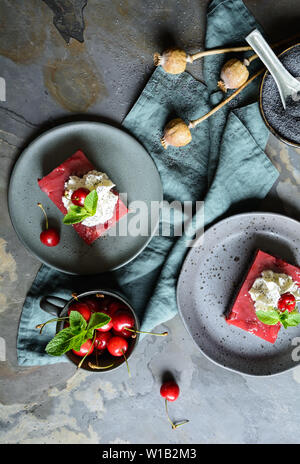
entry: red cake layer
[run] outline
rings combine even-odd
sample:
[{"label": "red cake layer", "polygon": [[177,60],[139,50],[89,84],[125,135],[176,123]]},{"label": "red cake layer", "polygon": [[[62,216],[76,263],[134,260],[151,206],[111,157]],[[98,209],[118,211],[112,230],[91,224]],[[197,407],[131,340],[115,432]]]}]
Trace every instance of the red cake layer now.
[{"label": "red cake layer", "polygon": [[[71,175],[75,175],[81,177],[90,171],[96,169],[90,162],[81,150],[78,150],[77,152],[43,178],[38,181],[39,186],[43,192],[47,194],[52,201],[60,210],[66,216],[67,211],[63,204],[62,199],[65,189],[64,187],[65,183]],[[106,231],[118,222],[122,217],[128,213],[128,209],[127,208],[119,197],[116,206],[114,214],[112,218],[104,224],[100,224],[96,226],[90,227],[85,226],[80,223],[72,225],[76,231],[85,242],[90,245]],[[117,195],[119,194],[114,191],[113,193]]]},{"label": "red cake layer", "polygon": [[300,286],[300,268],[299,268],[260,250],[258,250],[250,269],[243,283],[232,307],[231,310],[226,319],[227,323],[234,325],[267,341],[273,343],[276,341],[281,325],[280,323],[272,326],[263,323],[257,318],[254,303],[250,296],[249,291],[253,285],[254,281],[259,277],[264,270],[271,270],[280,273],[284,273],[291,276],[296,283]]}]

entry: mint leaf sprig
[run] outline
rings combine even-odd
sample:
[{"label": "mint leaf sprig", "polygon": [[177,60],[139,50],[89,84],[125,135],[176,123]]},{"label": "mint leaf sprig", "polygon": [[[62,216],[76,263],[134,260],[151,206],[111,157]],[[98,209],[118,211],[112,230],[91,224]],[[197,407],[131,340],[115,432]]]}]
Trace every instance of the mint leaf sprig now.
[{"label": "mint leaf sprig", "polygon": [[[68,351],[72,349],[79,351],[81,346],[89,339],[93,339],[95,329],[99,328],[109,323],[111,319],[107,314],[99,312],[97,313],[93,313],[88,323],[86,321],[80,313],[76,311],[71,311],[68,319],[69,319],[70,326],[61,330],[54,337],[47,345],[45,349],[47,353],[52,356],[60,356]],[[47,322],[52,322],[62,320],[62,318],[56,318]],[[36,327],[40,328],[41,324]]]},{"label": "mint leaf sprig", "polygon": [[285,329],[292,326],[297,326],[300,322],[300,313],[296,310],[290,312],[287,310],[282,312],[274,308],[266,311],[262,310],[256,310],[256,314],[259,320],[265,324],[270,325],[276,325],[279,321]]},{"label": "mint leaf sprig", "polygon": [[63,222],[66,225],[70,225],[82,222],[82,221],[91,216],[94,216],[96,212],[98,200],[98,195],[96,190],[94,189],[87,195],[84,201],[84,207],[74,205],[74,204],[70,205],[68,212],[64,217]]}]

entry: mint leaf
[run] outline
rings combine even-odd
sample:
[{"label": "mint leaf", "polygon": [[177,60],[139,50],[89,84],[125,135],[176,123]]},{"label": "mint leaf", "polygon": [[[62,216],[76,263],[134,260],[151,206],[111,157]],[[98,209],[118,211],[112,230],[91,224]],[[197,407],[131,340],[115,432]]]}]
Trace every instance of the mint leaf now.
[{"label": "mint leaf", "polygon": [[77,212],[73,211],[70,209],[68,213],[64,216],[63,223],[67,225],[70,225],[75,224],[81,222],[85,219],[91,215],[83,208],[78,207],[83,211]]},{"label": "mint leaf", "polygon": [[265,324],[270,325],[274,325],[279,322],[279,315],[278,311],[274,310],[269,310],[265,311],[261,310],[257,310],[256,313],[257,316],[259,320]]},{"label": "mint leaf", "polygon": [[297,326],[299,323],[300,325],[300,313],[296,310],[287,314],[286,321],[287,326]]},{"label": "mint leaf", "polygon": [[[59,332],[47,345],[45,350],[49,355],[56,356],[60,356],[76,346],[78,346],[79,342],[82,338],[82,333],[76,334],[73,333],[71,327],[67,327]],[[83,342],[79,345],[81,346]]]},{"label": "mint leaf", "polygon": [[104,313],[99,312],[97,313],[93,313],[89,321],[89,323],[87,329],[87,338],[92,338],[94,330],[108,324],[110,322],[111,318],[111,317]]},{"label": "mint leaf", "polygon": [[94,215],[96,212],[98,199],[98,195],[96,190],[94,188],[86,197],[84,203],[84,207],[90,215]]},{"label": "mint leaf", "polygon": [[69,320],[70,326],[71,329],[74,334],[78,334],[86,329],[87,325],[87,323],[85,319],[83,317],[78,311],[75,310],[70,312]]}]

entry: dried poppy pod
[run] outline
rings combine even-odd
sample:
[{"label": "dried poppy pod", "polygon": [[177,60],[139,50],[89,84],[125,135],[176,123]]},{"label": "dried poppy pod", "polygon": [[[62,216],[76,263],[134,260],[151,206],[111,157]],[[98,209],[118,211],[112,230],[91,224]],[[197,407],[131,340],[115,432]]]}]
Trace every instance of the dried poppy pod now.
[{"label": "dried poppy pod", "polygon": [[246,65],[236,58],[233,58],[225,63],[221,71],[221,79],[218,83],[218,87],[224,92],[227,92],[228,89],[233,89],[233,90],[237,89],[247,81],[249,76],[249,72]]},{"label": "dried poppy pod", "polygon": [[192,139],[192,135],[188,126],[181,118],[177,118],[170,121],[165,127],[164,131],[164,135],[161,140],[162,145],[166,150],[169,145],[177,147],[182,147],[190,143]]},{"label": "dried poppy pod", "polygon": [[162,55],[158,53],[154,53],[154,65],[157,66],[161,65],[166,72],[172,74],[179,74],[185,71],[186,67],[186,63],[189,61],[189,57],[184,50],[176,49],[169,49],[164,51]]}]

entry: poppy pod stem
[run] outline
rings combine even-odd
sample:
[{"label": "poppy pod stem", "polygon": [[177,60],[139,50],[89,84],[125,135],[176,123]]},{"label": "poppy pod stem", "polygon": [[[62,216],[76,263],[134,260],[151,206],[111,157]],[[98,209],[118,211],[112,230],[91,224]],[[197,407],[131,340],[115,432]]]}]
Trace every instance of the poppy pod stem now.
[{"label": "poppy pod stem", "polygon": [[169,421],[171,425],[173,430],[178,428],[180,426],[185,424],[189,422],[189,420],[185,420],[179,423],[175,424],[174,424],[169,415],[168,410],[168,401],[169,400],[165,399],[165,407],[166,413],[168,420]]}]

